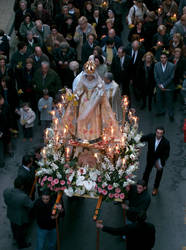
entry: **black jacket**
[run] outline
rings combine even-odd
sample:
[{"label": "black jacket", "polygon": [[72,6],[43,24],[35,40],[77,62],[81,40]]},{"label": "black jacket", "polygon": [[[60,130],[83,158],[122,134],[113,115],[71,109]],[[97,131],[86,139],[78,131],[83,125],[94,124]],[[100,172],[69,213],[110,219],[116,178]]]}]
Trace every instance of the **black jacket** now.
[{"label": "black jacket", "polygon": [[168,140],[163,136],[155,152],[155,141],[156,135],[154,134],[149,134],[141,137],[141,142],[148,142],[147,162],[147,164],[151,164],[154,165],[157,159],[160,159],[161,161],[162,166],[164,166],[169,156],[170,150],[170,144]]},{"label": "black jacket", "polygon": [[25,184],[24,188],[24,192],[28,195],[29,195],[34,181],[35,177],[34,169],[32,168],[30,168],[30,171],[26,170],[23,166],[20,166],[18,170],[18,176],[21,176],[23,179]]},{"label": "black jacket", "polygon": [[105,226],[103,227],[102,231],[105,232],[109,233],[113,235],[125,235],[126,237],[126,242],[127,250],[151,250],[153,247],[155,243],[155,228],[153,224],[145,222],[141,223],[136,223],[128,224],[123,227],[119,228],[113,228]]}]

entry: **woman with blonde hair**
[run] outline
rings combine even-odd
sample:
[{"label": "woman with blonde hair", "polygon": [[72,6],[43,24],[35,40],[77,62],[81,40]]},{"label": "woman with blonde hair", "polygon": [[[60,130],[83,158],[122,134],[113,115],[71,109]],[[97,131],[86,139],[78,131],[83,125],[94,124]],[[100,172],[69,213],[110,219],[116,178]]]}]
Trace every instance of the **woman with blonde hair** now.
[{"label": "woman with blonde hair", "polygon": [[171,39],[170,44],[169,50],[171,53],[172,55],[173,53],[176,48],[181,48],[182,50],[183,44],[183,37],[180,33],[176,33],[173,35],[173,39]]},{"label": "woman with blonde hair", "polygon": [[148,98],[148,108],[150,112],[152,108],[152,99],[154,91],[155,86],[154,71],[154,67],[155,61],[154,56],[151,52],[147,52],[143,57],[142,60],[137,69],[137,79],[139,79],[138,85],[139,83],[139,89],[141,93],[142,103],[141,109],[144,109],[146,106],[146,102]]}]

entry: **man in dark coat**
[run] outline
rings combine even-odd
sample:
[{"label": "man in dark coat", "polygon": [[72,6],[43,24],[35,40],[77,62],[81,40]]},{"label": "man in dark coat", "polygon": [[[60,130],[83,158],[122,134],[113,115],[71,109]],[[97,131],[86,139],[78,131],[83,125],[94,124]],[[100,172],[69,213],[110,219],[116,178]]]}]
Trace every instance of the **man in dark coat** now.
[{"label": "man in dark coat", "polygon": [[53,70],[50,67],[49,63],[44,61],[44,62],[41,63],[41,68],[37,70],[34,74],[33,80],[33,84],[35,88],[36,94],[36,99],[39,100],[43,95],[43,89],[48,89],[50,95],[54,98],[58,91],[58,90],[62,88],[61,82],[59,77],[57,73]]},{"label": "man in dark coat", "polygon": [[33,166],[32,168],[33,160],[31,156],[32,155],[24,155],[22,161],[22,165],[19,167],[18,172],[18,176],[21,176],[25,181],[24,190],[27,195],[29,195],[32,188],[33,182],[34,182],[35,174]]},{"label": "man in dark coat", "polygon": [[87,41],[83,44],[82,51],[82,56],[81,54],[82,61],[82,65],[84,65],[88,60],[90,55],[92,55],[95,47],[98,45],[97,41],[94,39],[96,39],[95,35],[90,33],[90,34],[87,35]]},{"label": "man in dark coat", "polygon": [[126,53],[126,49],[125,51],[124,47],[119,47],[118,50],[117,56],[114,57],[112,63],[111,67],[111,71],[114,75],[114,78],[115,80],[119,85],[121,89],[122,93],[122,95],[127,95],[130,97],[129,89],[129,85],[130,79],[129,73],[131,62],[131,58]]},{"label": "man in dark coat", "polygon": [[136,222],[131,224],[127,224],[124,226],[120,228],[114,228],[106,226],[105,226],[101,223],[103,222],[98,220],[96,223],[96,227],[104,232],[111,233],[109,234],[116,235],[121,235],[119,236],[125,235],[126,237],[126,249],[129,250],[150,250],[154,247],[155,241],[155,228],[153,224],[146,222],[145,223],[146,216],[144,212],[142,212],[137,216],[137,220]]},{"label": "man in dark coat", "polygon": [[164,167],[167,159],[168,159],[170,150],[170,144],[168,140],[163,136],[165,132],[164,128],[163,127],[159,127],[156,129],[156,133],[146,135],[141,137],[141,142],[148,142],[147,162],[146,168],[144,173],[143,175],[143,179],[146,183],[147,186],[148,184],[149,177],[153,167],[154,165],[157,169],[157,171],[155,180],[154,185],[154,189],[152,193],[152,195],[157,195],[158,191],[158,190],[162,176]]},{"label": "man in dark coat", "polygon": [[10,221],[11,225],[13,236],[16,241],[18,248],[21,249],[30,247],[31,244],[26,242],[26,232],[29,221],[29,212],[32,207],[33,207],[33,203],[30,198],[26,195],[24,191],[23,192],[25,182],[24,181],[21,177],[17,177],[15,180],[14,184],[14,188],[9,188],[5,189],[3,194],[5,203],[6,203],[7,207],[7,216]]}]

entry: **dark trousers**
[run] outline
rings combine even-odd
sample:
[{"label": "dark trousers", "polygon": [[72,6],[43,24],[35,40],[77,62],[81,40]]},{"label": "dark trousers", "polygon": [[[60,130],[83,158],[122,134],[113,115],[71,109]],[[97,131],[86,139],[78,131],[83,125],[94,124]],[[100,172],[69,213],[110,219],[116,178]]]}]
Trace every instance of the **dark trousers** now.
[{"label": "dark trousers", "polygon": [[174,104],[173,99],[173,97],[174,91],[163,91],[158,88],[157,89],[157,96],[156,94],[157,102],[157,112],[159,113],[163,113],[167,110],[168,110],[168,114],[169,116],[173,116],[174,114],[173,108],[174,110],[173,102]]},{"label": "dark trousers", "polygon": [[13,237],[16,241],[17,244],[19,248],[22,248],[26,246],[26,233],[28,226],[28,224],[18,225],[14,223],[11,222],[11,227],[13,235]]},{"label": "dark trousers", "polygon": [[[143,180],[145,181],[147,186],[148,186],[149,177],[151,172],[154,165],[150,164],[147,164],[146,168],[143,175]],[[157,170],[154,184],[154,188],[158,188],[159,187],[163,172],[163,167],[161,170]]]},{"label": "dark trousers", "polygon": [[25,128],[23,125],[23,134],[24,138],[27,138],[28,139],[33,137],[32,127],[30,128]]}]

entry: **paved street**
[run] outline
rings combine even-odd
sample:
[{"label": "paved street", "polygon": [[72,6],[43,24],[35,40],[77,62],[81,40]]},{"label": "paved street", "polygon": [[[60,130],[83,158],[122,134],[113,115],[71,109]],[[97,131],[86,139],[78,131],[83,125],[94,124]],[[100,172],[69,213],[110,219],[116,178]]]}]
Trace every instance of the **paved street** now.
[{"label": "paved street", "polygon": [[[159,193],[157,197],[152,197],[151,205],[148,211],[148,221],[153,223],[156,228],[156,241],[154,250],[183,250],[183,247],[186,246],[186,224],[184,224],[184,218],[186,218],[186,198],[185,194],[186,186],[186,155],[185,146],[183,142],[183,122],[184,118],[183,111],[180,110],[181,104],[177,101],[175,109],[175,121],[171,124],[167,116],[159,118],[155,117],[155,103],[153,109],[150,113],[146,110],[141,111],[138,107],[140,105],[134,102],[131,105],[137,109],[137,113],[140,119],[140,130],[145,134],[154,131],[158,125],[164,125],[166,132],[166,137],[170,140],[171,146],[171,153],[164,172]],[[88,199],[68,199],[64,197],[66,214],[61,227],[61,249],[66,250],[96,250],[96,233],[95,224],[92,219],[93,214],[96,206],[96,200]],[[18,249],[12,243],[12,239],[9,222],[6,216],[6,208],[2,197],[2,193],[5,188],[12,186],[18,170],[23,155],[27,152],[33,151],[35,147],[41,144],[41,136],[40,127],[36,125],[34,131],[34,138],[32,143],[28,142],[22,142],[22,133],[18,139],[13,139],[13,146],[15,153],[12,158],[7,158],[5,167],[0,170],[0,249],[5,250],[11,250]],[[123,216],[121,206],[116,206],[111,203],[104,202],[102,206],[100,217],[106,225],[117,227],[123,225]],[[124,250],[124,242],[118,237],[111,236],[105,233],[101,233],[100,244],[100,250]],[[12,0],[1,0],[0,19],[2,26],[6,31],[9,29],[12,17]],[[142,151],[140,159],[140,168],[137,173],[138,178],[141,178],[145,166],[146,146]],[[28,249],[35,249],[35,244],[36,228],[34,224],[29,237],[33,245]],[[152,190],[155,171],[151,175],[149,187],[150,194]]]}]

